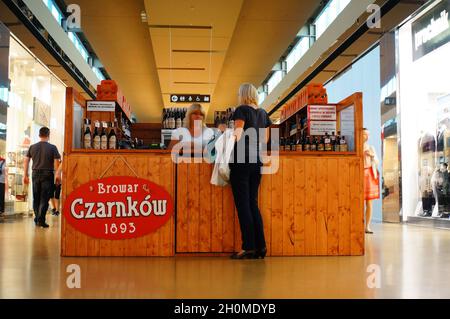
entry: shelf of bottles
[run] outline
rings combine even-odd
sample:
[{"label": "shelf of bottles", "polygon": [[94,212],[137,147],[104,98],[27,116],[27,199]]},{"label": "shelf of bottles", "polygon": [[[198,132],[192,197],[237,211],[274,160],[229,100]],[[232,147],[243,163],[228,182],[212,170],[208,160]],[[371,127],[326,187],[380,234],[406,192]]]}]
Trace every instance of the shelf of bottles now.
[{"label": "shelf of bottles", "polygon": [[180,128],[185,126],[185,119],[187,111],[187,108],[165,108],[164,110],[163,108],[162,121],[162,126],[163,130],[172,130]]},{"label": "shelf of bottles", "polygon": [[[87,112],[88,115],[83,119],[82,136],[81,144],[83,149],[92,150],[105,150],[128,149],[136,149],[140,147],[143,142],[137,139],[131,139],[131,123],[130,121],[123,112],[120,107],[117,106],[115,112],[111,112],[106,117],[104,112]],[[108,121],[104,119],[108,117]]]},{"label": "shelf of bottles", "polygon": [[232,107],[231,107],[224,111],[216,111],[214,115],[214,127],[218,128],[220,125],[224,125],[228,128],[234,129],[234,123],[233,116],[236,108]]}]

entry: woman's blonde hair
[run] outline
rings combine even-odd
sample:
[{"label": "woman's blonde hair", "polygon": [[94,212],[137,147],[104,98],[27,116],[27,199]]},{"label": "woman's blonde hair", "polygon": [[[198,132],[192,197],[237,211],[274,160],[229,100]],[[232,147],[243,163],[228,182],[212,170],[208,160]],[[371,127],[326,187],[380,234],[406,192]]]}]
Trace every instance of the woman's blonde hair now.
[{"label": "woman's blonde hair", "polygon": [[188,128],[189,130],[191,123],[191,115],[193,112],[200,111],[203,116],[203,121],[202,126],[205,126],[205,119],[206,117],[205,112],[202,106],[202,105],[195,103],[188,108],[186,115],[185,128]]},{"label": "woman's blonde hair", "polygon": [[252,84],[248,83],[245,83],[240,86],[238,96],[238,101],[239,105],[254,105],[258,106],[258,94],[257,90]]}]

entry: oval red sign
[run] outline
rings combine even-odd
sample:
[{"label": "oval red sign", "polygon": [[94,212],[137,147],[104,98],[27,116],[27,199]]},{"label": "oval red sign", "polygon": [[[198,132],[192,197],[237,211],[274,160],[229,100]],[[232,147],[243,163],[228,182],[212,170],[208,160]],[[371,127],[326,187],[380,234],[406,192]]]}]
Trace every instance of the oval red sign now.
[{"label": "oval red sign", "polygon": [[72,192],[66,199],[63,211],[64,216],[71,225],[84,234],[97,238],[115,240],[127,239],[140,237],[155,231],[164,225],[173,215],[174,204],[170,195],[163,187],[144,179],[122,176],[124,177],[110,177],[90,182],[81,186]]}]

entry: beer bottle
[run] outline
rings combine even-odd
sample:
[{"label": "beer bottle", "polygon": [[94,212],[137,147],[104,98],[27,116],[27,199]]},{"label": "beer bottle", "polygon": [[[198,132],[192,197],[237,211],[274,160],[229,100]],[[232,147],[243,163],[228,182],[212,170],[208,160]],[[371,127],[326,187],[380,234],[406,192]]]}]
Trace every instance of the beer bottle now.
[{"label": "beer bottle", "polygon": [[116,126],[115,124],[116,120],[113,125],[111,122],[111,128],[110,132],[108,136],[108,148],[111,149],[117,149],[117,137],[115,132]]},{"label": "beer bottle", "polygon": [[320,136],[318,140],[317,149],[317,151],[323,151],[325,150],[324,145],[324,140],[322,136]]},{"label": "beer bottle", "polygon": [[83,137],[83,147],[86,149],[91,149],[92,147],[92,140],[91,131],[90,127],[91,123],[89,119],[85,119],[85,129]]},{"label": "beer bottle", "polygon": [[103,150],[107,150],[108,148],[108,139],[106,131],[107,127],[107,123],[106,122],[102,122],[102,128],[100,136],[101,149]]},{"label": "beer bottle", "polygon": [[328,134],[328,132],[325,133],[324,142],[324,147],[325,151],[332,151],[331,137]]},{"label": "beer bottle", "polygon": [[318,144],[317,137],[313,137],[312,139],[311,146],[311,151],[317,151],[318,147]]},{"label": "beer bottle", "polygon": [[93,149],[98,150],[102,149],[101,148],[101,141],[100,136],[98,130],[100,126],[100,124],[97,120],[95,123],[95,127],[93,137]]}]

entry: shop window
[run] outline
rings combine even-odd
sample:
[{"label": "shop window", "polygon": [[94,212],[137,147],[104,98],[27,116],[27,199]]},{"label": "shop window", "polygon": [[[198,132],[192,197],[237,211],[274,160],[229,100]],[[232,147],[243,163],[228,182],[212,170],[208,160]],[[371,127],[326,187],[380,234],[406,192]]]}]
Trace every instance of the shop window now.
[{"label": "shop window", "polygon": [[283,77],[281,71],[276,71],[271,77],[268,81],[267,86],[268,84],[268,93],[270,94],[273,90],[281,81]]},{"label": "shop window", "polygon": [[310,46],[309,47],[309,42],[310,42],[308,37],[303,37],[295,46],[291,52],[289,54],[286,59],[287,68],[287,72],[289,72],[294,66],[308,50]]},{"label": "shop window", "polygon": [[331,0],[326,6],[319,16],[317,18],[314,23],[316,27],[316,39],[320,37],[338,16],[352,0]]}]

